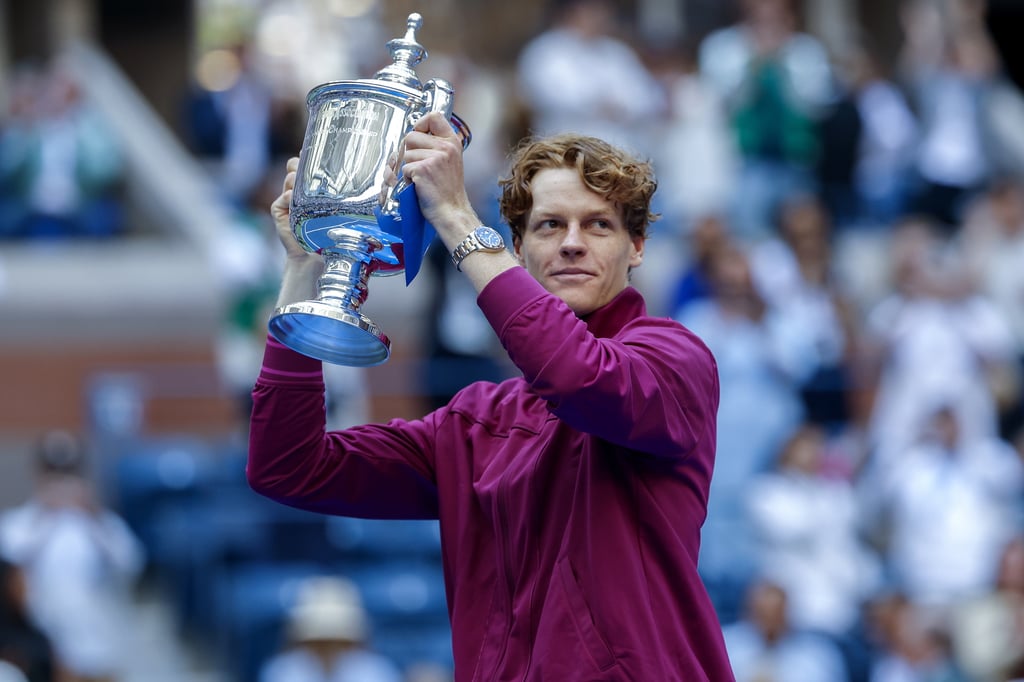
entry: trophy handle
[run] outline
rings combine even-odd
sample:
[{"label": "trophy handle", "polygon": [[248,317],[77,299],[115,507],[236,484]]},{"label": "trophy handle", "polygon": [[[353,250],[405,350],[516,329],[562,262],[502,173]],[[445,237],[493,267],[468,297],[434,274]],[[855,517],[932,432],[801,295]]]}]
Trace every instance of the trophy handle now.
[{"label": "trophy handle", "polygon": [[424,87],[427,108],[428,112],[440,112],[447,118],[455,131],[459,136],[462,142],[463,149],[467,148],[471,142],[472,136],[469,128],[463,120],[453,113],[454,88],[447,80],[435,78],[428,81]]},{"label": "trophy handle", "polygon": [[451,118],[454,95],[454,89],[450,83],[443,79],[433,78],[426,83],[424,89],[427,111],[430,112],[440,112],[447,118]]}]

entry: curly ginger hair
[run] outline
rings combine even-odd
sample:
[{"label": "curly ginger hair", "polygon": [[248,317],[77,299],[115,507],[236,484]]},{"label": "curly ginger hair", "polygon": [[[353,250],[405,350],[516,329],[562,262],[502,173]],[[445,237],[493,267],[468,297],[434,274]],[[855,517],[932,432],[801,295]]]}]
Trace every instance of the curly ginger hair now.
[{"label": "curly ginger hair", "polygon": [[565,133],[542,138],[527,138],[512,153],[509,175],[498,182],[501,192],[499,207],[502,217],[510,227],[514,240],[521,240],[526,226],[526,221],[533,205],[532,182],[539,171],[554,168],[575,168],[587,188],[609,200],[619,208],[630,235],[647,239],[648,226],[660,216],[651,212],[650,204],[658,185],[650,162],[635,158],[625,151],[597,138],[570,133]]}]

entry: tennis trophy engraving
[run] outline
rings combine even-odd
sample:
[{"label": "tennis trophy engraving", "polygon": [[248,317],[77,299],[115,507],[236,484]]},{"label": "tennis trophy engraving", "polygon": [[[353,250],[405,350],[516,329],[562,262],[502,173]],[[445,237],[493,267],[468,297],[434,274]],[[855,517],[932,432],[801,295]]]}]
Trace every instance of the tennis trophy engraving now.
[{"label": "tennis trophy engraving", "polygon": [[425,249],[425,245],[404,243],[399,195],[412,186],[399,174],[398,184],[387,184],[389,160],[421,117],[430,112],[442,112],[467,146],[472,136],[466,124],[452,113],[453,87],[445,80],[433,79],[422,85],[413,68],[428,55],[414,35],[423,22],[419,13],[408,16],[406,35],[386,43],[394,62],[379,70],[373,79],[328,82],[311,89],[306,98],[308,117],[291,203],[291,227],[301,246],[324,257],[324,271],[317,283],[316,298],[276,308],[269,322],[270,333],[281,342],[300,353],[335,364],[367,367],[385,362],[390,356],[390,339],[360,309],[367,297],[370,277],[395,275],[405,270],[407,249]]}]

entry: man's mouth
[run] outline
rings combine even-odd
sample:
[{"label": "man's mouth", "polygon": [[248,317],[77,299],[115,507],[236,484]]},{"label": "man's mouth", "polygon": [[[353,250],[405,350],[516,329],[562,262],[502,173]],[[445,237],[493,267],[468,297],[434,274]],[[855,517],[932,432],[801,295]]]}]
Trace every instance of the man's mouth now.
[{"label": "man's mouth", "polygon": [[579,268],[567,268],[559,270],[552,273],[552,277],[584,277],[593,276],[593,273]]}]

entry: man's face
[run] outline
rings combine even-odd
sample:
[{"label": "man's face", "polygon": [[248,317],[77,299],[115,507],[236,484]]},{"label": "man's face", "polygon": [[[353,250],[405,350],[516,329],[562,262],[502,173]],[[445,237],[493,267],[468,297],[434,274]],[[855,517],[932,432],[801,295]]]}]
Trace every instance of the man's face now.
[{"label": "man's face", "polygon": [[584,316],[606,304],[627,286],[629,268],[641,265],[644,245],[643,238],[629,235],[620,210],[613,203],[586,187],[574,168],[553,168],[539,171],[532,180],[533,206],[526,220],[521,239],[514,244],[515,257],[545,289],[561,298],[579,316]]}]

